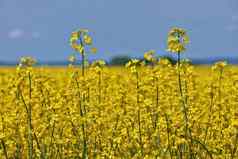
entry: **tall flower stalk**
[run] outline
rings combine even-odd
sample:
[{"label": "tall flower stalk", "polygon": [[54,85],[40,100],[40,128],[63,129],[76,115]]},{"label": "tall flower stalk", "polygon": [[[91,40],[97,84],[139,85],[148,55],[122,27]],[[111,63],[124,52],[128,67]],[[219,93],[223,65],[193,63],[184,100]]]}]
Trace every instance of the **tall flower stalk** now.
[{"label": "tall flower stalk", "polygon": [[31,57],[27,57],[22,57],[20,60],[19,66],[18,69],[19,69],[23,68],[26,75],[28,79],[29,85],[28,83],[29,93],[29,101],[27,104],[26,101],[24,99],[23,95],[21,91],[22,90],[18,90],[20,91],[22,101],[26,109],[27,115],[27,120],[28,138],[28,157],[29,159],[33,159],[33,135],[32,118],[32,106],[31,102],[32,96],[32,81],[31,68],[36,62],[36,60]]},{"label": "tall flower stalk", "polygon": [[126,64],[126,68],[129,68],[131,72],[136,78],[136,100],[137,112],[138,128],[138,135],[139,139],[140,151],[141,156],[144,156],[144,150],[142,132],[141,114],[142,109],[141,111],[140,96],[139,92],[140,90],[140,83],[138,67],[142,65],[141,61],[137,59],[133,59]]},{"label": "tall flower stalk", "polygon": [[[73,32],[72,33],[70,39],[70,44],[72,48],[76,51],[80,53],[81,57],[81,68],[82,74],[81,74],[83,78],[83,82],[85,82],[85,71],[86,65],[85,65],[87,61],[86,60],[86,52],[92,44],[92,39],[90,35],[89,36],[89,31],[85,29],[80,29],[80,30]],[[80,111],[80,115],[82,118],[85,117],[86,113],[86,105],[85,107],[86,95],[84,91],[83,91],[81,95],[80,91],[79,82],[78,83],[77,77],[75,77],[76,85],[77,83],[77,88],[79,93],[80,101],[79,107]],[[88,154],[87,135],[87,124],[85,120],[81,125],[81,127],[83,135],[83,148],[82,157],[83,159],[88,158]],[[96,53],[96,48],[91,48],[90,52],[95,53]],[[86,83],[81,84],[84,86],[85,84]],[[83,89],[85,89],[84,87]]]},{"label": "tall flower stalk", "polygon": [[[189,43],[189,38],[185,30],[180,28],[175,27],[169,32],[168,37],[167,43],[168,45],[168,51],[172,52],[177,54],[177,63],[178,81],[179,90],[182,106],[182,111],[184,120],[184,124],[185,128],[184,133],[186,140],[190,143],[188,147],[189,151],[189,158],[193,157],[192,156],[191,148],[192,138],[191,133],[189,127],[188,109],[182,86],[181,75],[181,53],[185,51],[186,50],[185,46]],[[191,142],[188,141],[190,140]]]}]

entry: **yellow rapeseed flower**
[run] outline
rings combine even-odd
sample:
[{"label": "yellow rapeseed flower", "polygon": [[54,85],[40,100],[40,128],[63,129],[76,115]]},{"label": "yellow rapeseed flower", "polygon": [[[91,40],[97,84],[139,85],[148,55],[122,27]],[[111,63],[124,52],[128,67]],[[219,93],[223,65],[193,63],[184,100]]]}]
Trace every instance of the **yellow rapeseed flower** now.
[{"label": "yellow rapeseed flower", "polygon": [[92,38],[88,35],[84,35],[83,40],[84,38],[84,43],[87,45],[91,45],[92,43]]},{"label": "yellow rapeseed flower", "polygon": [[189,43],[189,38],[185,30],[180,28],[174,27],[176,28],[172,28],[168,34],[167,45],[167,50],[173,53],[181,53],[185,51],[186,50],[185,46]]}]

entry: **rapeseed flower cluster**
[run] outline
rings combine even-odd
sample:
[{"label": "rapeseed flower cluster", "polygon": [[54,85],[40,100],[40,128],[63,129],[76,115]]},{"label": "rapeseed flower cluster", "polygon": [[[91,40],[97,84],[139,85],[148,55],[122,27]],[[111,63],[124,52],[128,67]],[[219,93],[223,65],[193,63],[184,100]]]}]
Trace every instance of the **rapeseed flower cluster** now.
[{"label": "rapeseed flower cluster", "polygon": [[[238,116],[237,112],[238,98],[238,69],[222,61],[216,63],[211,67],[194,66],[190,60],[178,58],[177,65],[172,64],[167,58],[155,58],[155,51],[149,51],[144,54],[145,60],[153,62],[153,67],[142,60],[132,59],[126,64],[126,68],[122,67],[108,67],[104,60],[97,60],[84,68],[85,73],[80,76],[80,70],[75,63],[77,59],[73,56],[68,59],[75,67],[63,68],[32,68],[36,60],[27,56],[19,61],[23,69],[0,69],[0,157],[5,158],[48,158],[52,159],[61,158],[110,158],[114,159],[121,158],[130,158],[134,159],[141,158],[149,159],[154,158],[194,158],[233,159],[238,158],[237,148],[238,144]],[[184,29],[175,28],[169,33],[168,46],[170,51],[179,54],[185,50],[185,43],[189,40]],[[92,39],[88,35],[87,29],[72,33],[71,46],[82,54],[86,52],[82,49],[86,44],[92,46]],[[80,38],[85,45],[77,44]]]}]

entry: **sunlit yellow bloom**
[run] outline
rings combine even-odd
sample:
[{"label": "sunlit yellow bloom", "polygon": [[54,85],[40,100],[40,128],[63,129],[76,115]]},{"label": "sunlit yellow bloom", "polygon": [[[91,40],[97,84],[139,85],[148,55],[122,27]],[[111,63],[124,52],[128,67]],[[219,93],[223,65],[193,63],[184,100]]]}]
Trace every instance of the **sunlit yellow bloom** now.
[{"label": "sunlit yellow bloom", "polygon": [[158,62],[159,65],[162,66],[167,66],[171,65],[171,62],[166,58],[160,58]]},{"label": "sunlit yellow bloom", "polygon": [[94,67],[98,67],[103,68],[101,67],[105,66],[105,64],[106,64],[104,60],[97,60],[93,62],[91,66]]},{"label": "sunlit yellow bloom", "polygon": [[23,66],[24,68],[24,66],[29,67],[35,64],[36,62],[36,61],[33,57],[27,56],[23,57],[21,57],[20,60],[19,66]]},{"label": "sunlit yellow bloom", "polygon": [[151,51],[145,52],[144,57],[144,59],[148,60],[146,61],[154,62],[156,60],[154,56],[155,52],[154,50],[149,50]]},{"label": "sunlit yellow bloom", "polygon": [[91,45],[92,43],[92,38],[88,35],[86,35],[82,38],[84,38],[84,41],[86,45]]},{"label": "sunlit yellow bloom", "polygon": [[217,62],[212,66],[212,70],[215,71],[216,70],[220,70],[224,69],[227,65],[227,61],[219,61]]},{"label": "sunlit yellow bloom", "polygon": [[168,35],[167,44],[167,48],[168,46],[167,50],[174,53],[181,53],[185,51],[186,50],[185,46],[189,43],[189,38],[185,30],[180,28],[174,27],[176,28],[172,28]]}]

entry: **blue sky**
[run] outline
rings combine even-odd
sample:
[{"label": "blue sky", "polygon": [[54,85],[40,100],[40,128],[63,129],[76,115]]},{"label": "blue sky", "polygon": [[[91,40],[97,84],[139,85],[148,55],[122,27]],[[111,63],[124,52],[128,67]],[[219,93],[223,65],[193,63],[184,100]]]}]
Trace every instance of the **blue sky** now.
[{"label": "blue sky", "polygon": [[238,0],[0,0],[0,17],[1,21],[0,30],[0,61],[4,60],[13,61],[24,55],[30,55],[42,61],[55,61],[67,59],[68,56],[74,52],[70,47],[68,41],[71,32],[79,28],[87,28],[90,30],[94,40],[94,46],[98,48],[98,55],[90,55],[91,58],[109,58],[115,55],[122,54],[127,54],[131,56],[143,56],[143,52],[152,49],[156,50],[157,55],[166,54],[166,42],[167,32],[174,26],[183,27],[188,31],[191,41],[185,56],[191,58],[232,57],[238,57]]}]

